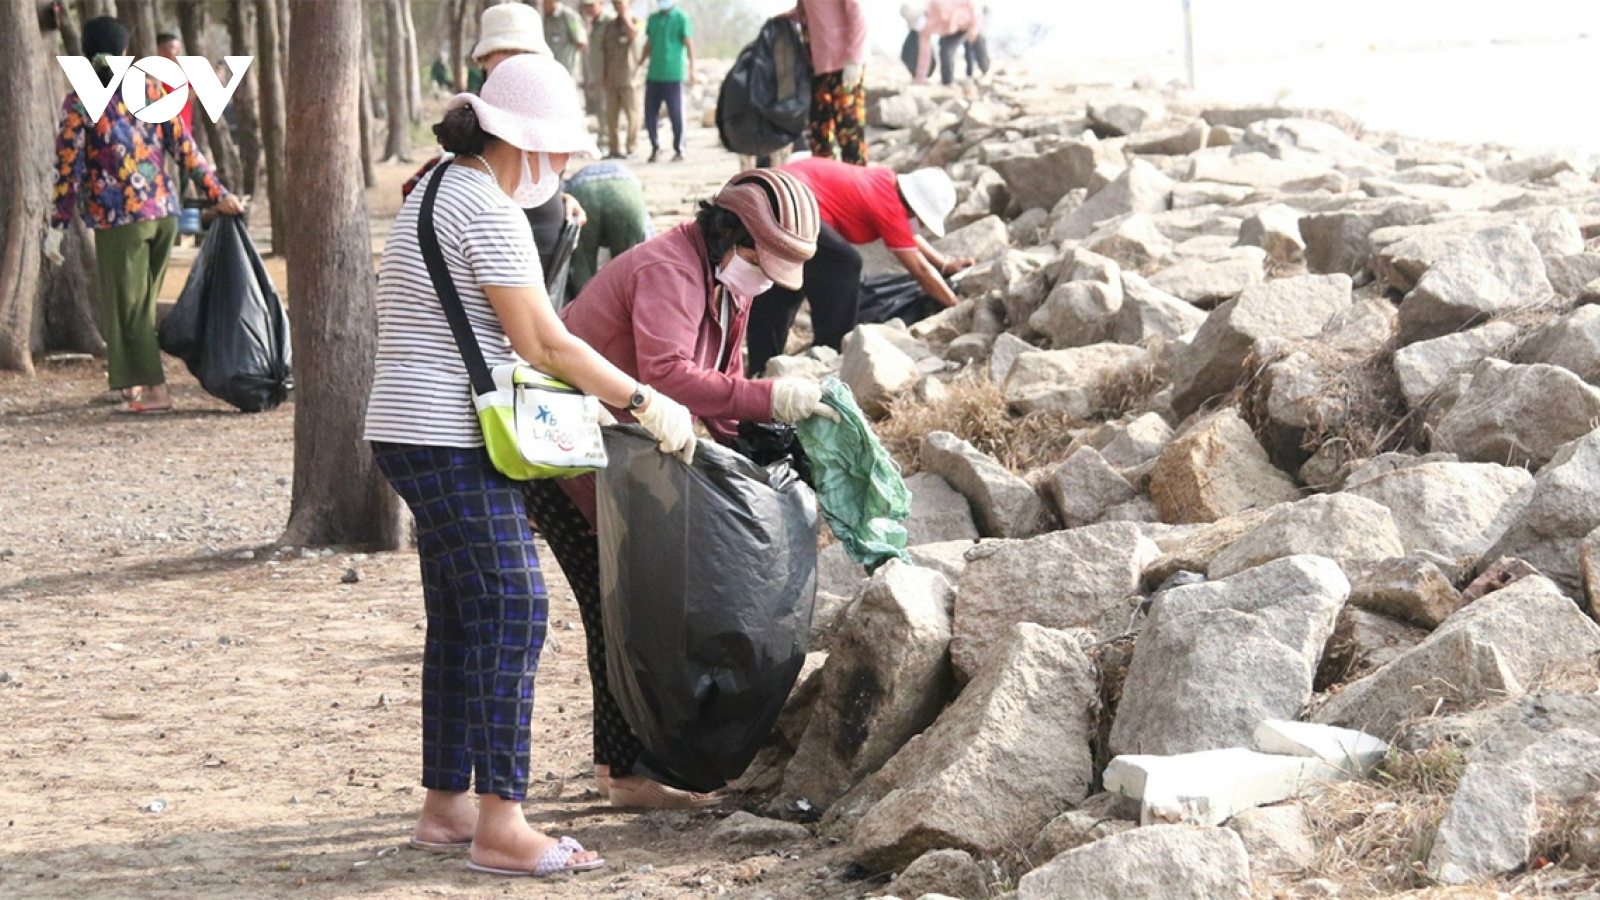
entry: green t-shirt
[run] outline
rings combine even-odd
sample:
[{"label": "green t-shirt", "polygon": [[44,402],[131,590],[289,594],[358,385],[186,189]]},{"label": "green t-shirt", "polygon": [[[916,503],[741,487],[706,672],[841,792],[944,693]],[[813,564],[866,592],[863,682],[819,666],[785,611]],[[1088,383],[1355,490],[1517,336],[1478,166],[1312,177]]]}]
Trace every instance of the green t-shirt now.
[{"label": "green t-shirt", "polygon": [[650,60],[647,72],[647,81],[670,82],[683,82],[686,77],[686,56],[685,41],[692,38],[692,28],[688,16],[675,5],[672,9],[653,13],[648,19],[646,33],[650,46]]}]

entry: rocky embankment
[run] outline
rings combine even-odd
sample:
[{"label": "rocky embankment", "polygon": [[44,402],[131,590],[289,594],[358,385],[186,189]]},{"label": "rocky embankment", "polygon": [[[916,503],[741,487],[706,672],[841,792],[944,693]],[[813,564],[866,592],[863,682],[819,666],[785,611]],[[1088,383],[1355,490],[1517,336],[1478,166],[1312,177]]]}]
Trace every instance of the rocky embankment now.
[{"label": "rocky embankment", "polygon": [[1001,79],[978,97],[923,87],[877,93],[870,105],[875,159],[901,169],[943,165],[959,183],[961,201],[943,248],[978,258],[957,307],[913,326],[862,326],[838,355],[823,350],[774,360],[773,373],[841,376],[884,422],[946,404],[953,393],[987,390],[1014,423],[1055,416],[1064,450],[1016,472],[967,442],[959,416],[920,437],[909,558],[867,576],[832,546],[823,553],[814,658],[773,743],[743,783],[772,816],[816,820],[867,872],[898,872],[886,892],[902,897],[1130,898],[1369,895],[1432,885],[1488,884],[1545,894],[1589,891],[1600,852],[1592,775],[1600,750],[1593,598],[1600,589],[1600,192],[1594,161],[1370,135],[1339,114],[1281,109],[1201,109],[1162,92],[1037,86]]}]

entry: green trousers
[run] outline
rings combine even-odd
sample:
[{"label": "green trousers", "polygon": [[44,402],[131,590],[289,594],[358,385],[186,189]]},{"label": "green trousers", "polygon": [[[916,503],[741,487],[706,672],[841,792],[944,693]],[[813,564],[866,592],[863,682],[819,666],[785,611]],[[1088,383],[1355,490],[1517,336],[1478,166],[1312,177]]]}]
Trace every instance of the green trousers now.
[{"label": "green trousers", "polygon": [[613,258],[652,236],[649,215],[640,183],[631,179],[605,179],[578,183],[567,188],[568,193],[575,197],[583,207],[587,216],[572,258],[569,289],[575,294],[597,273],[600,247],[605,247]]},{"label": "green trousers", "polygon": [[177,218],[165,217],[95,231],[98,279],[97,323],[106,345],[109,387],[113,390],[164,384],[164,375],[157,337],[157,301],[172,248],[177,237]]}]

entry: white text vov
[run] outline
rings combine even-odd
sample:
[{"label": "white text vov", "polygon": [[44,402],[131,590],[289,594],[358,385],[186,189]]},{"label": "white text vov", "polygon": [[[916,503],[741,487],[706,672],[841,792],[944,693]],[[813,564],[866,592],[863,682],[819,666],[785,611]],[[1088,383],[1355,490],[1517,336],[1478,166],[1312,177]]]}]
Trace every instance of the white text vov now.
[{"label": "white text vov", "polygon": [[[113,75],[110,85],[102,84],[90,59],[80,56],[57,56],[58,60],[92,120],[97,123],[120,86],[126,107],[140,120],[151,123],[167,122],[176,117],[186,104],[191,88],[212,123],[218,121],[253,60],[246,56],[224,56],[231,75],[229,83],[223,86],[208,60],[200,56],[181,56],[175,61],[157,56],[140,58],[136,65],[132,56],[107,56],[105,60]],[[171,90],[166,96],[147,104],[145,85],[145,76],[156,78]]]}]

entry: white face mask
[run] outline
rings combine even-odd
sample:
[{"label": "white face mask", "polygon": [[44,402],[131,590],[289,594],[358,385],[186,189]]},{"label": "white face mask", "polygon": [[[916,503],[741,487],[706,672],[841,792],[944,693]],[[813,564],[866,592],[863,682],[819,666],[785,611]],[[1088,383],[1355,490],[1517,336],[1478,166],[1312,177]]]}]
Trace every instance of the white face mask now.
[{"label": "white face mask", "polygon": [[676,4],[676,0],[657,0],[657,5],[658,10],[665,11],[672,9]]},{"label": "white face mask", "polygon": [[768,291],[775,285],[758,266],[749,262],[741,255],[735,252],[727,267],[719,267],[716,274],[717,280],[727,287],[730,291],[743,300],[748,301]]},{"label": "white face mask", "polygon": [[512,194],[512,200],[524,209],[533,209],[543,205],[556,195],[561,185],[561,176],[549,164],[548,155],[543,153],[531,154],[538,157],[540,174],[536,181],[533,176],[527,152],[522,152],[521,178]]}]

